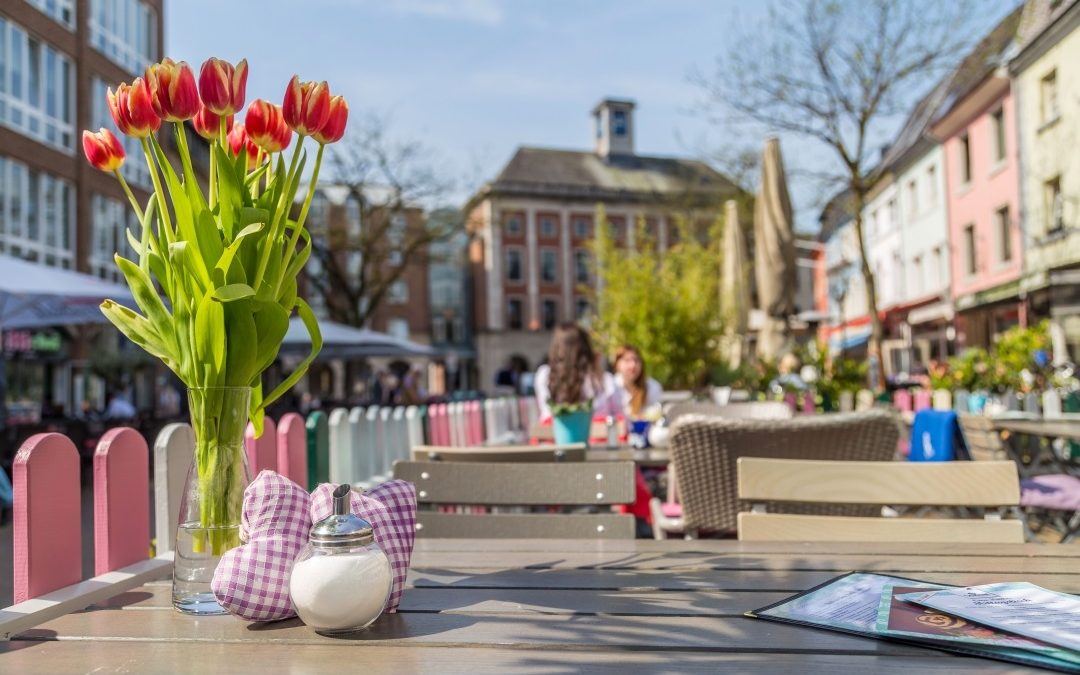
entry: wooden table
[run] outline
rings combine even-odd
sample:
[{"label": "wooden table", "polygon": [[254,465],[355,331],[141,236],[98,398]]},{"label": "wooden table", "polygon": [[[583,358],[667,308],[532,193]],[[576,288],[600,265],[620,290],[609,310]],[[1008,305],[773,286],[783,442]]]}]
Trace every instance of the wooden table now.
[{"label": "wooden table", "polygon": [[863,673],[867,672],[938,673],[1027,672],[1021,667],[894,643],[745,618],[743,614],[851,570],[872,570],[949,583],[966,584],[1023,579],[1060,591],[1080,592],[1080,547],[1039,545],[752,544],[729,541],[688,541],[428,540],[418,542],[408,588],[399,614],[382,616],[370,630],[342,640],[316,635],[296,620],[253,626],[228,616],[192,619],[169,608],[169,581],[153,582],[94,607],[53,620],[0,645],[0,671],[5,673],[162,672],[219,673],[248,672],[279,673],[489,673],[660,672]]},{"label": "wooden table", "polygon": [[1008,431],[1012,433],[1030,435],[1048,438],[1062,438],[1071,440],[1080,441],[1080,419],[1072,418],[1067,419],[1045,418],[1002,417],[993,419],[994,427],[1000,431]]}]

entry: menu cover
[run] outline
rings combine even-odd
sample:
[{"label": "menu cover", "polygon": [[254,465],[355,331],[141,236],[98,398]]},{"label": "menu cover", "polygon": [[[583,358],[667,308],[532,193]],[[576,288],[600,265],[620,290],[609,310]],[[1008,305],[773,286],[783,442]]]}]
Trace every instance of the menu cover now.
[{"label": "menu cover", "polygon": [[878,611],[877,630],[885,637],[910,638],[917,640],[942,641],[984,646],[989,649],[1000,650],[1006,655],[1016,652],[1013,656],[1032,657],[1042,662],[1040,655],[1047,659],[1044,665],[1051,666],[1064,665],[1056,662],[1080,666],[1080,653],[1019,635],[1009,633],[906,601],[898,597],[907,594],[927,592],[924,589],[889,584],[883,591]]},{"label": "menu cover", "polygon": [[944,590],[940,592],[921,592],[918,588],[902,599],[953,615],[1070,649],[1080,651],[1080,597],[1049,590],[1027,582],[1008,582]]},{"label": "menu cover", "polygon": [[855,571],[841,576],[787,599],[747,613],[747,616],[786,623],[815,627],[868,637],[875,637],[969,655],[984,657],[1080,674],[1080,664],[1056,659],[1041,653],[1021,649],[997,648],[977,643],[892,635],[881,632],[878,627],[879,606],[888,587],[899,585],[906,589],[914,588],[918,593],[951,588],[948,586],[889,575]]}]

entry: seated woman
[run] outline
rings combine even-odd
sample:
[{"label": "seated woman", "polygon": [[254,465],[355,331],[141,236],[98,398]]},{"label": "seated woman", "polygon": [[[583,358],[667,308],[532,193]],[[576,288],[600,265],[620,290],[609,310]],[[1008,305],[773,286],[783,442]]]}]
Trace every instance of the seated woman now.
[{"label": "seated woman", "polygon": [[624,407],[620,390],[616,386],[612,375],[602,371],[587,332],[575,323],[562,323],[555,329],[549,351],[547,364],[539,366],[534,379],[534,388],[540,411],[540,423],[548,423],[553,417],[549,406],[552,401],[562,403],[592,401],[594,416],[616,416],[623,413]]},{"label": "seated woman", "polygon": [[640,418],[648,411],[659,411],[663,389],[655,379],[647,377],[644,363],[639,350],[632,345],[624,344],[616,352],[614,363],[614,384],[620,391],[625,407],[624,413],[628,419]]}]

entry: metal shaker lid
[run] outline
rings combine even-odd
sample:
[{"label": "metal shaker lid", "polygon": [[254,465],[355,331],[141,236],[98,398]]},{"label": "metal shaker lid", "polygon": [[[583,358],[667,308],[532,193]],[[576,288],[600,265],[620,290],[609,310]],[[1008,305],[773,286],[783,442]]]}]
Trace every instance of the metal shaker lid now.
[{"label": "metal shaker lid", "polygon": [[370,544],[374,539],[371,524],[362,518],[351,514],[351,485],[343,484],[337,487],[333,493],[333,514],[315,524],[310,533],[310,541],[315,548],[343,548]]}]

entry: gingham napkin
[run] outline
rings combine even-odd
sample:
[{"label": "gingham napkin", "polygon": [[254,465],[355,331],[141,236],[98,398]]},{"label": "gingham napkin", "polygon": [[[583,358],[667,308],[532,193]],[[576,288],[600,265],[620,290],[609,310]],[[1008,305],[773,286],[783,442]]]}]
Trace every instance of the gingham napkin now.
[{"label": "gingham napkin", "polygon": [[[304,489],[273,471],[263,470],[245,490],[240,536],[245,543],[223,555],[211,583],[211,589],[219,603],[230,613],[250,621],[270,621],[297,616],[289,595],[289,580],[293,563],[308,539],[312,525],[332,513],[332,495],[335,485],[321,484],[310,497]],[[388,556],[393,572],[393,585],[384,611],[395,612],[401,597],[410,562],[413,545],[416,510],[415,487],[406,481],[389,481],[364,494],[353,492],[351,496],[351,511],[371,523],[376,541]]]},{"label": "gingham napkin", "polygon": [[310,518],[310,496],[303,488],[273,471],[263,470],[246,489],[244,495],[240,537],[245,543],[225,553],[217,567],[210,587],[219,603],[229,612],[250,621],[266,621],[288,618],[296,615],[290,599],[288,583],[293,563],[308,538],[312,524]]},{"label": "gingham napkin", "polygon": [[[363,494],[353,491],[351,495],[351,513],[368,521],[371,525],[375,539],[390,561],[393,574],[393,585],[384,610],[388,613],[396,612],[404,587],[410,563],[415,534],[416,506],[415,486],[408,481],[394,480],[382,484]],[[333,513],[332,494],[337,485],[321,483],[311,495],[310,511],[312,522],[317,522]]]}]

